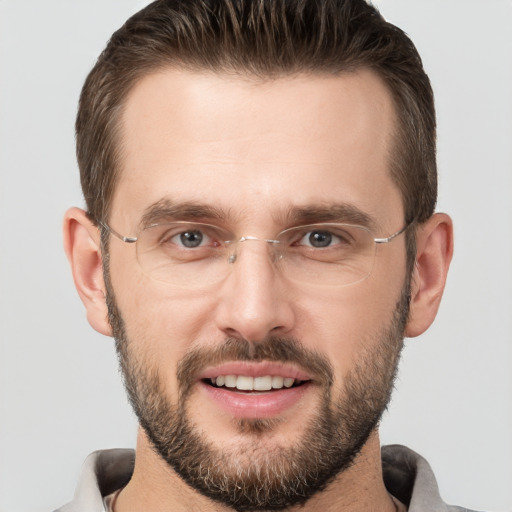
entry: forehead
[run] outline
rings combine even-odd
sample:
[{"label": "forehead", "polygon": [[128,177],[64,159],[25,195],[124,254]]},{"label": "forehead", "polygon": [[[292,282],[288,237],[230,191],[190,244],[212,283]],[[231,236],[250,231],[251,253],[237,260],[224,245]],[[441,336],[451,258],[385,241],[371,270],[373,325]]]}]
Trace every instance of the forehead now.
[{"label": "forehead", "polygon": [[270,215],[286,208],[346,203],[377,217],[384,215],[390,207],[401,209],[400,195],[391,179],[389,165],[394,133],[395,113],[390,94],[378,76],[367,69],[339,75],[301,75],[268,80],[259,80],[246,77],[166,69],[147,76],[135,85],[127,99],[121,123],[122,159],[120,176],[113,199],[112,216],[121,218],[131,230],[150,206],[163,200],[205,204],[233,214],[236,218]]}]

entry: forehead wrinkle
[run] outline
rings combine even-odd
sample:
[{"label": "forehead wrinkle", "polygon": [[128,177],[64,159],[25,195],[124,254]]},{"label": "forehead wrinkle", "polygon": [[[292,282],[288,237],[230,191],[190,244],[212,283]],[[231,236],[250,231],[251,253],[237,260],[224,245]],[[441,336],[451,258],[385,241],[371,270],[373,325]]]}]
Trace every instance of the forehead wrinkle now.
[{"label": "forehead wrinkle", "polygon": [[352,204],[346,203],[324,203],[302,206],[293,206],[274,215],[274,221],[288,225],[312,224],[322,222],[331,222],[355,224],[362,226],[374,231],[379,228],[379,224],[375,218]]},{"label": "forehead wrinkle", "polygon": [[178,202],[168,198],[164,198],[147,207],[144,211],[140,221],[139,226],[143,229],[151,225],[162,222],[182,220],[193,220],[197,221],[201,220],[205,221],[212,220],[223,221],[230,217],[230,212],[216,206],[193,201]]}]

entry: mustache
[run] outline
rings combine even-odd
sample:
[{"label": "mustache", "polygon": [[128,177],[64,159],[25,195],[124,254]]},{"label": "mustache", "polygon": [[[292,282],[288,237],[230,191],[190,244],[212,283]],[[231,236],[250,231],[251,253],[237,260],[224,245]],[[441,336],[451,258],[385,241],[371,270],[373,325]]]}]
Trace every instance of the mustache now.
[{"label": "mustache", "polygon": [[261,342],[251,342],[242,338],[228,338],[220,345],[216,347],[198,347],[189,351],[177,365],[177,378],[181,396],[187,395],[197,379],[198,374],[207,366],[213,366],[232,361],[255,362],[265,361],[292,364],[297,366],[326,388],[331,388],[334,378],[334,371],[328,359],[317,351],[305,347],[300,340],[290,337],[269,336]]}]

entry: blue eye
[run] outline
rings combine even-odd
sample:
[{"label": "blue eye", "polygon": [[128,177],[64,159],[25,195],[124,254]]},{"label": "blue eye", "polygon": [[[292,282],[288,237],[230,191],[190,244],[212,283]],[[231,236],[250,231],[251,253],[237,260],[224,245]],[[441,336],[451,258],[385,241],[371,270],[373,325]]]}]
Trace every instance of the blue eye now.
[{"label": "blue eye", "polygon": [[304,234],[300,240],[299,239],[298,245],[321,249],[323,248],[327,248],[346,243],[346,239],[339,235],[340,234],[335,234],[331,231],[325,230],[315,229]]},{"label": "blue eye", "polygon": [[331,233],[327,231],[314,231],[305,236],[307,237],[308,244],[312,246],[312,247],[321,248],[330,246],[332,241],[333,237]]},{"label": "blue eye", "polygon": [[189,248],[193,248],[200,247],[205,237],[201,231],[197,230],[186,231],[174,236],[171,240],[178,245],[182,245],[184,247]]}]

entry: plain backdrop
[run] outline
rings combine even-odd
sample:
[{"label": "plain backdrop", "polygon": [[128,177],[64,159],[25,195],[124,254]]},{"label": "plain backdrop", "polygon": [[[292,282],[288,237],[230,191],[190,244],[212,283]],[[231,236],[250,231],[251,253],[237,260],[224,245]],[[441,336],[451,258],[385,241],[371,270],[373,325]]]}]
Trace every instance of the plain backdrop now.
[{"label": "plain backdrop", "polygon": [[[0,0],[0,512],[47,512],[71,499],[84,457],[94,449],[135,445],[136,424],[120,383],[112,341],[94,332],[87,323],[61,247],[61,220],[66,207],[83,204],[74,152],[73,124],[79,92],[86,75],[112,32],[130,15],[148,2],[137,0]],[[479,510],[512,511],[512,101],[512,2],[508,0],[381,0],[376,3],[386,18],[403,28],[417,44],[436,94],[439,128],[440,210],[451,213],[455,223],[456,251],[443,303],[436,324],[422,337],[407,341],[396,390],[382,426],[382,441],[405,443],[428,458],[435,471],[444,500]]]}]

